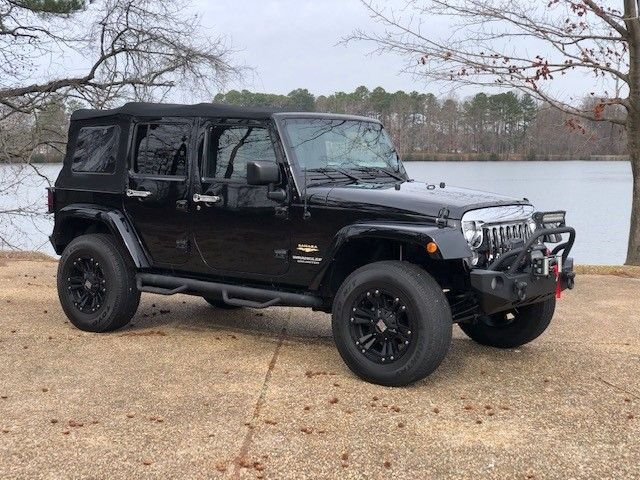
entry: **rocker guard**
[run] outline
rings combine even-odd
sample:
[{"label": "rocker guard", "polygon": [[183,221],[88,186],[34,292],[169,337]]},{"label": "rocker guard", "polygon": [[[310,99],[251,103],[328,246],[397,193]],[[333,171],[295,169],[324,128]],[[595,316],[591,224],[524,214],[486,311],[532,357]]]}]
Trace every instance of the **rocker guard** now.
[{"label": "rocker guard", "polygon": [[572,289],[574,285],[575,274],[573,270],[573,259],[568,256],[575,240],[575,230],[570,227],[561,227],[557,228],[548,228],[536,231],[523,247],[512,250],[504,254],[494,262],[486,269],[475,269],[470,272],[470,278],[471,284],[477,295],[482,312],[487,315],[546,300],[555,294],[559,286],[554,275],[543,277],[537,276],[533,274],[529,255],[538,239],[549,235],[569,233],[568,241],[560,244],[553,249],[550,255],[556,255],[562,251],[562,270],[557,277],[561,290]]}]

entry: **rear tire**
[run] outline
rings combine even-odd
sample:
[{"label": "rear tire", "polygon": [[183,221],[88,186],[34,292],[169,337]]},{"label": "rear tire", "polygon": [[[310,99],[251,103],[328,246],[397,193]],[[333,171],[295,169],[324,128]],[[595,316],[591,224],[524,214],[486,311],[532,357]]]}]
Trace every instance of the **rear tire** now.
[{"label": "rear tire", "polygon": [[118,329],[128,324],[139,306],[140,295],[135,282],[135,268],[128,256],[122,252],[111,236],[102,234],[90,234],[75,238],[65,249],[59,261],[57,280],[58,294],[63,310],[73,325],[82,330],[92,332],[106,332]]},{"label": "rear tire", "polygon": [[445,357],[451,342],[452,330],[452,318],[448,302],[439,285],[424,269],[410,263],[395,261],[383,261],[367,265],[350,274],[339,289],[334,299],[332,325],[334,339],[339,352],[346,364],[354,373],[368,382],[388,386],[404,386],[424,378],[436,369]]},{"label": "rear tire", "polygon": [[[542,334],[548,327],[554,314],[556,302],[555,297],[542,302],[518,308],[511,312],[504,312],[482,317],[475,323],[460,323],[460,327],[465,334],[478,343],[488,346],[499,348],[515,348],[531,342]],[[509,313],[513,315],[512,319],[507,318]]]}]

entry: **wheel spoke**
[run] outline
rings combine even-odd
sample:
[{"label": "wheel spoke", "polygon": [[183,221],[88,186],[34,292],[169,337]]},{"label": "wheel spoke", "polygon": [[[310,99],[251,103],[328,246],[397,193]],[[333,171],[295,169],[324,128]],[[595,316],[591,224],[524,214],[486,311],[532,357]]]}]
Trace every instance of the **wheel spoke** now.
[{"label": "wheel spoke", "polygon": [[80,310],[84,309],[85,306],[89,299],[89,295],[87,292],[83,292],[81,295],[81,301],[79,305]]},{"label": "wheel spoke", "polygon": [[367,325],[371,324],[371,319],[369,318],[365,318],[361,316],[355,316],[353,317],[352,318],[352,323],[356,324],[357,325]]},{"label": "wheel spoke", "polygon": [[374,316],[369,308],[369,310],[368,310],[361,308],[356,308],[354,312],[352,312],[352,316],[355,318],[362,318],[366,320],[371,320]]},{"label": "wheel spoke", "polygon": [[369,350],[374,343],[376,342],[376,338],[374,334],[370,333],[363,336],[358,340],[358,343],[360,347],[366,350]]},{"label": "wheel spoke", "polygon": [[389,340],[389,352],[391,356],[397,356],[398,352],[398,346],[396,342],[396,338],[395,337]]}]

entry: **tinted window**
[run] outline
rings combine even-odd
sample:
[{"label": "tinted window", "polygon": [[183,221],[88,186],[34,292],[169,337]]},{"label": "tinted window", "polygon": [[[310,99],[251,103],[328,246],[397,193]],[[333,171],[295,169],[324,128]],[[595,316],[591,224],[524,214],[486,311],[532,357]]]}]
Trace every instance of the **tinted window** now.
[{"label": "tinted window", "polygon": [[187,152],[190,130],[190,125],[186,124],[140,124],[136,130],[135,149],[133,167],[135,173],[147,175],[159,175],[186,176],[187,170]]},{"label": "tinted window", "polygon": [[246,164],[250,161],[271,161],[276,162],[275,154],[267,128],[250,126],[215,126],[208,131],[208,142],[205,161],[203,163],[203,176],[209,178],[246,180]]},{"label": "tinted window", "polygon": [[99,127],[84,127],[80,129],[74,148],[72,160],[72,171],[77,172],[112,173],[115,171],[115,157],[118,141],[119,128],[115,126],[101,126]]}]

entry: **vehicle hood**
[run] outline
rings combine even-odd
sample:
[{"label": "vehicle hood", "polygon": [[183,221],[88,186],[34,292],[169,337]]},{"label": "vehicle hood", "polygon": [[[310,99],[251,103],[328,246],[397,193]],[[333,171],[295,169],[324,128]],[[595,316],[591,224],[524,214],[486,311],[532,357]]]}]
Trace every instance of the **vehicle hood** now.
[{"label": "vehicle hood", "polygon": [[336,186],[310,187],[308,191],[310,203],[325,206],[357,209],[361,211],[371,210],[388,214],[420,215],[436,218],[443,207],[449,210],[448,218],[459,220],[468,211],[488,207],[508,205],[529,205],[530,201],[491,193],[449,186],[441,186],[414,181],[399,184],[399,189],[392,183],[379,184],[373,183],[364,183]]}]

